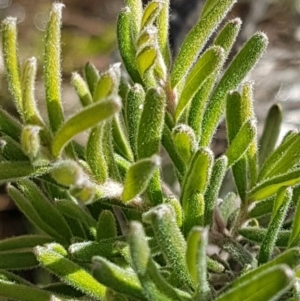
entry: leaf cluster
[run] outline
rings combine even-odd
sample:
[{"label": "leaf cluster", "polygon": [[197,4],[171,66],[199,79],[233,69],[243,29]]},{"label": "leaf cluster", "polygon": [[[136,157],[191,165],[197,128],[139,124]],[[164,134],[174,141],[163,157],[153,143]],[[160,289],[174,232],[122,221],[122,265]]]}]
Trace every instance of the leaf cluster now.
[{"label": "leaf cluster", "polygon": [[[19,115],[16,119],[0,108],[0,182],[6,184],[8,194],[34,227],[33,233],[0,241],[0,295],[11,300],[77,300],[168,301],[299,300],[300,232],[299,182],[300,178],[299,133],[291,130],[278,145],[282,113],[278,104],[272,107],[267,116],[262,137],[258,142],[256,118],[253,109],[253,83],[244,80],[266,49],[268,41],[264,33],[254,33],[231,61],[227,60],[241,26],[241,19],[230,20],[211,38],[236,0],[207,0],[198,21],[183,41],[177,56],[173,57],[168,40],[169,0],[152,0],[144,8],[140,0],[127,0],[117,19],[117,40],[123,64],[116,63],[101,73],[89,62],[81,73],[73,73],[71,83],[77,94],[82,108],[71,117],[65,117],[61,95],[61,54],[60,35],[63,4],[54,3],[47,24],[44,49],[45,98],[48,116],[46,121],[40,114],[35,96],[36,58],[30,58],[20,65],[18,54],[16,20],[8,16],[2,23],[3,59],[10,91]],[[216,159],[209,145],[220,121],[225,115],[228,147],[222,156]],[[18,276],[17,270],[43,268],[54,276],[49,284],[33,284]],[[165,182],[161,157],[162,146],[170,159],[179,193]],[[219,195],[226,173],[231,169],[236,189],[221,199]],[[84,131],[88,138],[84,145],[76,141],[76,135]],[[211,255],[209,244],[215,246],[218,251]]]}]

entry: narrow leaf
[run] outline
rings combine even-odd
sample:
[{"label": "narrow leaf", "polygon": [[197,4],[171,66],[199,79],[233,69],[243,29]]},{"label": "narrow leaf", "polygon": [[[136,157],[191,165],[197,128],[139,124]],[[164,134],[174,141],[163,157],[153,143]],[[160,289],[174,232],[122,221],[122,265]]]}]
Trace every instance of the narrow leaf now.
[{"label": "narrow leaf", "polygon": [[[255,227],[245,227],[247,228],[242,228],[238,231],[240,235],[241,235],[248,240],[257,243],[261,243],[266,236],[268,229]],[[276,242],[276,246],[286,248],[288,245],[288,243],[291,233],[289,230],[281,230],[283,231],[279,231],[277,237]]]},{"label": "narrow leaf", "polygon": [[96,232],[97,234],[97,240],[100,241],[104,239],[107,239],[117,237],[117,229],[116,220],[114,216],[111,211],[107,210],[103,210],[99,216],[97,224]]},{"label": "narrow leaf", "polygon": [[178,124],[173,130],[172,135],[175,146],[179,154],[186,164],[188,164],[192,155],[196,151],[197,147],[197,143],[195,134],[193,130],[187,125],[183,124]]},{"label": "narrow leaf", "polygon": [[292,196],[292,188],[281,187],[278,192],[276,198],[281,206],[276,206],[276,200],[274,208],[277,212],[274,212],[268,228],[268,230],[264,239],[262,242],[258,256],[258,260],[259,264],[267,262],[272,254],[277,238],[277,236],[281,228],[287,213]]},{"label": "narrow leaf", "polygon": [[205,202],[204,223],[203,221],[204,226],[211,225],[213,217],[213,213],[222,183],[227,169],[228,161],[226,156],[222,156],[215,161],[212,168],[210,180],[205,192],[204,197]]},{"label": "narrow leaf", "polygon": [[263,133],[260,140],[260,146],[259,159],[260,167],[264,163],[269,154],[271,154],[277,142],[280,131],[282,119],[282,110],[280,105],[276,104],[270,108],[270,109],[267,116],[265,121]]},{"label": "narrow leaf", "polygon": [[175,300],[169,298],[159,290],[151,278],[149,274],[150,266],[152,262],[150,249],[146,239],[146,236],[142,227],[142,225],[137,222],[132,222],[130,225],[129,237],[128,237],[130,248],[130,252],[132,260],[132,266],[138,277],[143,289],[143,295],[147,297],[147,300],[152,301],[166,301]]},{"label": "narrow leaf", "polygon": [[83,106],[87,106],[91,104],[93,101],[91,92],[90,92],[88,84],[86,83],[82,77],[78,73],[74,72],[75,73],[72,73],[71,83],[73,86],[78,96],[80,101]]},{"label": "narrow leaf", "polygon": [[171,52],[169,42],[169,16],[170,4],[170,0],[164,0],[162,3],[162,8],[157,18],[156,24],[158,28],[158,39],[159,47],[163,57],[165,63],[167,67],[170,67],[171,61]]},{"label": "narrow leaf", "polygon": [[56,133],[63,123],[64,117],[61,96],[61,48],[60,44],[61,34],[60,30],[62,18],[62,8],[65,6],[61,3],[53,3],[52,10],[51,9],[49,20],[47,24],[45,41],[44,60],[44,73],[46,94],[46,98],[48,114],[51,128],[54,133]]},{"label": "narrow leaf", "polygon": [[85,66],[84,73],[86,81],[88,85],[90,94],[93,95],[96,83],[98,82],[99,76],[99,72],[93,64],[89,63],[88,62]]},{"label": "narrow leaf", "polygon": [[29,269],[35,268],[39,265],[32,251],[10,251],[12,250],[4,252],[0,252],[0,269],[16,270]]},{"label": "narrow leaf", "polygon": [[230,167],[236,163],[243,155],[246,152],[250,145],[256,135],[256,126],[253,121],[254,120],[250,120],[245,122],[227,150],[225,154],[227,156],[228,160],[228,167]]},{"label": "narrow leaf", "polygon": [[97,256],[93,258],[94,269],[93,273],[95,278],[101,283],[108,287],[109,287],[118,292],[137,299],[138,300],[146,300],[142,293],[142,288],[138,278],[132,271],[126,270],[102,257]]},{"label": "narrow leaf", "polygon": [[90,167],[96,180],[100,183],[104,183],[108,177],[108,168],[105,155],[104,146],[105,148],[103,139],[105,127],[103,125],[99,125],[94,128],[90,132],[86,148],[86,160]]},{"label": "narrow leaf", "polygon": [[[138,155],[139,159],[150,157],[155,154],[159,154],[160,141],[164,122],[165,110],[165,96],[163,91],[159,88],[152,88],[147,91],[143,110],[139,126],[137,143]],[[148,130],[151,129],[151,131]]]},{"label": "narrow leaf", "polygon": [[2,22],[2,34],[3,52],[4,64],[6,71],[8,79],[8,83],[9,89],[13,97],[18,111],[22,116],[23,112],[22,95],[20,75],[18,57],[17,34],[17,29],[16,25],[17,21],[16,18],[8,17]]},{"label": "narrow leaf", "polygon": [[181,202],[185,213],[185,206],[188,206],[189,199],[192,194],[196,193],[200,193],[204,194],[210,179],[213,162],[213,155],[211,151],[207,148],[201,148],[196,152],[191,160],[188,171],[187,171],[183,181],[181,197]]},{"label": "narrow leaf", "polygon": [[299,221],[300,213],[300,202],[298,202],[296,208],[293,219],[293,222],[291,230],[291,234],[288,242],[288,246],[291,247],[299,245],[300,235],[300,225]]},{"label": "narrow leaf", "polygon": [[206,17],[199,21],[189,33],[186,37],[182,44],[181,48],[177,57],[174,63],[172,72],[171,77],[171,86],[174,88],[186,75],[188,71],[191,67],[198,55],[201,51],[209,38],[212,34],[217,26],[219,24],[236,1],[234,0],[221,0],[209,13]]},{"label": "narrow leaf", "polygon": [[21,134],[21,129],[22,129],[21,125],[18,121],[5,111],[4,110],[0,108],[0,130],[3,134],[4,133],[9,136],[17,142],[21,141],[20,140]]},{"label": "narrow leaf", "polygon": [[160,11],[162,7],[160,6],[162,6],[160,2],[161,1],[154,0],[150,2],[149,3],[149,4],[145,7],[141,22],[141,26],[142,28],[148,26],[154,22]]},{"label": "narrow leaf", "polygon": [[79,133],[88,129],[109,118],[121,109],[121,102],[119,98],[115,96],[115,98],[102,101],[91,105],[85,108],[77,114],[69,119],[59,130],[55,136],[53,141],[52,148],[52,152],[55,157],[58,157],[64,147],[73,137]]},{"label": "narrow leaf", "polygon": [[37,67],[36,58],[32,57],[32,58],[28,59],[25,64],[23,68],[22,77],[22,102],[23,112],[22,112],[25,123],[28,124],[40,126],[44,127],[45,125],[41,117],[36,105],[37,103],[34,95],[35,87],[35,82]]},{"label": "narrow leaf", "polygon": [[[291,133],[287,135],[280,145],[273,151],[265,161],[262,167],[258,176],[258,180],[266,179],[272,174],[277,174],[276,170],[282,171],[284,166],[284,174],[288,171],[285,167],[285,163],[290,167],[292,161],[292,166],[298,158],[297,154],[298,154],[296,150],[299,148],[300,142],[300,133],[295,132],[291,132]],[[291,160],[289,160],[290,158],[291,156]]]},{"label": "narrow leaf", "polygon": [[52,237],[53,237],[59,241],[64,243],[66,242],[64,238],[54,229],[52,228],[42,220],[40,216],[31,203],[19,190],[12,186],[8,186],[8,193],[22,213],[26,216],[29,221],[31,222],[38,228]]},{"label": "narrow leaf", "polygon": [[250,190],[248,198],[252,201],[256,201],[268,198],[269,197],[276,193],[279,189],[280,188],[284,186],[292,186],[299,183],[300,181],[300,169],[296,169],[292,171],[285,174],[274,177],[270,179],[268,179],[257,184],[254,188]]},{"label": "narrow leaf", "polygon": [[143,159],[138,161],[131,166],[126,175],[123,193],[122,194],[122,199],[126,202],[131,200],[135,197],[143,192],[147,187],[151,178],[160,165],[160,158],[155,155],[150,158]]},{"label": "narrow leaf", "polygon": [[213,46],[206,51],[198,60],[191,70],[188,75],[177,105],[175,115],[175,119],[178,120],[178,119],[185,108],[189,103],[197,92],[205,82],[206,79],[211,76],[211,74],[219,70],[224,61],[224,52],[222,48],[218,46]]},{"label": "narrow leaf", "polygon": [[36,246],[37,245],[42,245],[50,242],[54,239],[48,236],[36,235],[23,235],[21,236],[14,237],[3,239],[0,242],[0,251],[5,251],[21,249],[32,248]]},{"label": "narrow leaf", "polygon": [[127,95],[125,105],[125,119],[128,131],[129,141],[135,157],[136,159],[137,153],[137,145],[138,127],[142,113],[144,101],[145,101],[145,94],[144,90],[141,85],[135,83],[130,89]]},{"label": "narrow leaf", "polygon": [[137,54],[136,58],[136,62],[137,68],[141,77],[143,78],[146,72],[154,65],[157,55],[157,50],[155,45],[150,45],[145,47]]},{"label": "narrow leaf", "polygon": [[53,300],[58,301],[72,301],[69,299],[61,298],[52,294],[52,293],[40,289],[36,287],[32,287],[20,284],[15,284],[17,283],[1,280],[0,281],[0,295],[5,298],[22,301],[30,301],[34,300],[45,301]]},{"label": "narrow leaf", "polygon": [[34,250],[36,256],[41,265],[52,273],[59,277],[62,281],[70,285],[75,287],[86,294],[98,300],[105,300],[106,287],[101,284],[93,277],[86,271],[78,265],[68,259],[57,253],[51,250],[44,247],[38,246]]},{"label": "narrow leaf", "polygon": [[146,223],[150,223],[154,231],[155,237],[162,252],[166,259],[172,267],[177,279],[182,285],[185,284],[190,288],[194,288],[194,284],[192,280],[189,275],[185,259],[186,248],[186,244],[181,232],[177,225],[173,208],[168,205],[164,204],[155,207],[143,215],[143,221]]},{"label": "narrow leaf", "polygon": [[222,47],[224,51],[224,57],[227,58],[240,30],[242,22],[239,18],[235,18],[235,19],[228,21],[220,31],[216,37],[213,43],[215,45]]},{"label": "narrow leaf", "polygon": [[120,54],[125,66],[128,73],[134,82],[142,84],[142,80],[136,66],[136,51],[134,46],[134,42],[132,38],[131,31],[135,29],[132,23],[134,19],[136,12],[127,6],[120,13],[118,17],[117,26],[117,37]]},{"label": "narrow leaf", "polygon": [[203,130],[200,144],[203,146],[207,146],[210,142],[216,127],[223,113],[225,105],[225,101],[228,93],[232,90],[236,89],[237,87],[247,74],[251,71],[265,50],[268,42],[266,35],[260,32],[258,32],[249,39],[233,60],[225,72],[218,85],[215,89],[205,112],[202,123],[202,128]]},{"label": "narrow leaf", "polygon": [[211,299],[211,293],[207,277],[207,272],[206,251],[208,240],[208,230],[196,227],[190,231],[187,241],[187,246],[186,257],[188,269],[191,276],[196,284],[196,288],[195,299],[200,300],[206,301]]},{"label": "narrow leaf", "polygon": [[245,300],[250,301],[263,300],[268,301],[275,300],[288,290],[292,285],[294,281],[295,277],[293,271],[284,265],[280,265],[269,269],[266,269],[248,281],[244,281],[234,288],[229,290],[215,300],[218,301],[236,301]]}]

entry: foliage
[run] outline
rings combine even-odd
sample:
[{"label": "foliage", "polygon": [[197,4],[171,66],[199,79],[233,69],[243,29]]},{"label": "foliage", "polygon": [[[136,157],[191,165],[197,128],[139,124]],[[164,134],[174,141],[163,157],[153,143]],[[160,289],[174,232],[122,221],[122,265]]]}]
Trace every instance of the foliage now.
[{"label": "foliage", "polygon": [[[234,0],[207,0],[197,23],[186,37],[176,58],[172,57],[168,41],[169,1],[152,0],[145,8],[139,0],[126,0],[126,7],[120,12],[117,23],[117,32],[119,49],[127,75],[119,63],[100,73],[91,63],[85,66],[83,76],[74,72],[71,82],[81,103],[81,109],[66,121],[61,98],[60,35],[62,4],[54,2],[46,30],[44,58],[45,95],[49,122],[42,117],[37,107],[34,93],[36,69],[36,58],[30,58],[20,66],[18,58],[16,19],[8,17],[2,23],[3,57],[10,91],[19,115],[18,119],[13,118],[4,109],[0,109],[1,150],[0,177],[2,183],[7,183],[7,191],[19,209],[35,227],[33,233],[0,241],[0,295],[12,300],[154,300],[200,301],[269,300],[299,300],[300,230],[299,222],[300,208],[298,185],[300,181],[299,133],[292,131],[277,145],[282,114],[279,106],[272,107],[266,120],[262,139],[258,142],[256,121],[253,109],[252,83],[243,80],[267,48],[267,37],[261,31],[253,35],[229,63],[227,59],[241,27],[241,21],[237,19],[228,21],[208,44],[209,39],[234,4]],[[228,149],[221,157],[215,158],[209,146],[224,111],[227,125]],[[164,181],[162,173],[161,154],[162,145],[172,162],[180,193],[176,194]],[[17,270],[42,268],[52,275],[48,284],[33,284],[18,276]],[[230,193],[222,199],[218,198],[225,174],[231,168],[236,187],[236,193]],[[81,132],[89,133],[87,141],[83,146],[73,139]],[[208,244],[215,245],[219,250],[217,254],[207,252]]]}]

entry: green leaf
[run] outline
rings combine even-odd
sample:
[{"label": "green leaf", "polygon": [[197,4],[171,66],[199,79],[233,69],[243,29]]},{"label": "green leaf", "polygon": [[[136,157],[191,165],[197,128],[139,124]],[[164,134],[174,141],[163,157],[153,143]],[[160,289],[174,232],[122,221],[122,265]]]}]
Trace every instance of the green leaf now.
[{"label": "green leaf", "polygon": [[200,88],[191,101],[191,102],[188,115],[188,124],[194,131],[196,135],[198,142],[200,139],[200,137],[202,129],[202,120],[206,105],[209,100],[209,97],[217,80],[216,75],[217,74],[211,74]]},{"label": "green leaf", "polygon": [[66,243],[66,241],[64,237],[54,229],[44,222],[41,218],[39,214],[31,203],[19,190],[12,186],[8,186],[8,193],[11,198],[12,198],[19,209],[27,218],[30,222],[31,222],[38,228],[52,237],[56,239],[60,242]]},{"label": "green leaf", "polygon": [[2,21],[2,36],[3,54],[4,64],[6,71],[8,82],[9,89],[12,95],[16,105],[18,111],[22,116],[23,112],[22,93],[20,75],[18,57],[17,34],[17,26],[16,28],[17,18],[8,17]]},{"label": "green leaf", "polygon": [[88,85],[90,94],[93,95],[96,84],[98,82],[99,76],[99,72],[95,66],[91,63],[88,62],[85,66],[84,71],[85,78]]},{"label": "green leaf", "polygon": [[49,237],[50,236],[36,235],[24,235],[20,236],[3,239],[0,242],[0,251],[7,251],[21,249],[32,248],[36,246],[37,245],[42,245],[53,241],[53,238]]},{"label": "green leaf", "polygon": [[104,239],[100,241],[96,242],[97,241],[88,241],[76,243],[72,244],[69,248],[69,252],[73,258],[79,261],[85,262],[85,261],[89,262],[93,256],[99,256],[103,257],[108,258],[112,257],[114,254],[114,249],[115,249],[118,242],[119,241],[125,239],[115,238],[111,238],[109,239]]},{"label": "green leaf", "polygon": [[[270,269],[275,268],[281,265],[286,265],[290,267],[291,269],[295,269],[299,264],[300,260],[300,249],[298,248],[294,248],[287,250],[282,253],[270,261],[257,267],[242,275],[229,285],[233,288],[238,287],[239,287],[244,283],[250,282],[261,274]],[[260,286],[258,287],[262,287],[264,286]]]},{"label": "green leaf", "polygon": [[60,156],[62,150],[67,143],[76,135],[81,132],[93,127],[114,115],[116,113],[121,109],[121,100],[117,97],[113,97],[93,104],[87,107],[86,107],[66,122],[63,125],[58,131],[53,139],[52,150],[53,155],[56,157]]},{"label": "green leaf", "polygon": [[129,169],[126,175],[123,193],[122,194],[122,198],[124,202],[128,202],[143,192],[144,192],[148,185],[150,180],[160,165],[160,158],[156,155],[151,156],[153,157],[140,160],[133,164]]},{"label": "green leaf", "polygon": [[[163,90],[159,88],[152,88],[147,91],[143,110],[139,126],[137,142],[137,146],[138,156],[139,159],[150,157],[155,154],[158,154],[160,145],[161,136],[164,123],[165,109],[165,96]],[[151,129],[151,131],[148,130]]]},{"label": "green leaf", "polygon": [[157,50],[155,45],[149,45],[145,47],[137,54],[136,58],[136,62],[137,68],[141,77],[143,78],[145,74],[154,64],[157,57]]},{"label": "green leaf", "polygon": [[239,283],[239,285],[229,290],[223,294],[219,297],[214,300],[218,301],[238,301],[242,300],[253,301],[260,300],[269,301],[277,299],[291,287],[294,281],[295,277],[293,271],[285,265],[280,265],[262,271],[254,277],[246,281],[246,280]]},{"label": "green leaf", "polygon": [[[253,242],[260,243],[261,243],[266,236],[268,229],[255,227],[245,227],[247,228],[242,228],[238,230],[238,233],[248,240]],[[291,234],[291,231],[287,230],[281,230],[283,231],[279,231],[277,237],[275,245],[279,247],[284,247],[284,248],[288,246],[288,242]]]},{"label": "green leaf", "polygon": [[[249,147],[247,152],[246,155],[248,165],[249,181],[249,186],[252,187],[254,186],[257,180],[258,172],[258,150],[257,135],[255,136],[253,140]],[[246,120],[247,116],[249,118],[256,120],[256,119],[253,107],[253,83],[251,82],[247,82],[243,85],[242,92],[242,101],[243,103],[242,114]]]},{"label": "green leaf", "polygon": [[220,31],[217,35],[213,43],[213,45],[219,46],[223,48],[224,52],[224,57],[227,58],[227,57],[230,52],[239,32],[241,27],[242,22],[239,17],[234,19],[229,21],[228,21]]},{"label": "green leaf", "polygon": [[172,267],[174,275],[181,285],[186,285],[190,288],[194,288],[194,284],[190,276],[187,268],[185,259],[186,249],[186,244],[181,232],[177,225],[173,208],[166,204],[162,204],[153,208],[149,211],[143,214],[143,221],[146,223],[150,223],[154,231],[154,235],[162,252],[165,257],[167,261]]},{"label": "green leaf", "polygon": [[89,136],[86,148],[86,160],[90,167],[96,180],[100,183],[104,183],[108,177],[108,168],[105,155],[104,146],[105,148],[103,139],[105,127],[103,125],[99,125],[92,129]]},{"label": "green leaf", "polygon": [[281,143],[269,156],[265,161],[262,167],[258,176],[258,180],[262,179],[267,178],[268,173],[278,166],[281,160],[286,155],[291,148],[292,150],[292,146],[295,145],[294,147],[298,145],[300,140],[300,134],[296,131],[291,131],[286,135]]},{"label": "green leaf", "polygon": [[132,38],[132,30],[135,30],[135,21],[134,16],[136,13],[134,10],[127,6],[121,11],[118,17],[117,26],[117,35],[118,45],[119,51],[126,69],[128,73],[135,83],[139,83],[142,84],[143,82],[137,69],[136,64],[136,52],[133,39]]},{"label": "green leaf", "polygon": [[36,58],[32,57],[33,58],[28,59],[25,64],[23,68],[22,77],[22,107],[23,109],[22,114],[24,120],[26,124],[36,125],[39,126],[44,127],[45,125],[41,117],[36,104],[37,104],[34,94],[35,90],[35,82],[37,67]]},{"label": "green leaf", "polygon": [[227,156],[228,160],[228,168],[235,164],[244,154],[246,152],[250,145],[256,135],[256,126],[253,120],[247,120],[243,125],[239,131],[234,139],[233,139],[231,144],[227,150],[225,154]]},{"label": "green leaf", "polygon": [[27,251],[19,250],[15,251],[9,250],[10,251],[0,252],[0,269],[16,270],[29,269],[35,268],[39,265],[32,251]]},{"label": "green leaf", "polygon": [[166,124],[165,124],[163,128],[162,137],[162,144],[168,153],[176,169],[179,180],[181,183],[182,177],[185,173],[185,169],[186,169],[185,163],[179,154],[174,144],[174,142],[172,138],[172,134],[170,130]]},{"label": "green leaf", "polygon": [[159,47],[163,57],[165,65],[169,68],[171,63],[171,52],[169,42],[169,18],[170,4],[170,0],[164,0],[162,3],[162,8],[157,18],[156,23],[158,30],[158,39]]},{"label": "green leaf", "polygon": [[288,245],[290,247],[296,246],[299,245],[300,235],[300,225],[299,221],[300,211],[300,202],[298,201],[294,215],[293,219],[293,223],[291,229],[291,234],[289,238]]},{"label": "green leaf", "polygon": [[46,97],[47,109],[51,128],[54,133],[56,133],[63,123],[64,119],[64,115],[63,110],[61,96],[61,48],[60,44],[61,34],[60,30],[61,26],[62,16],[62,9],[65,5],[61,3],[53,3],[52,10],[51,9],[49,20],[47,24],[45,41],[44,58],[44,71],[45,85]]},{"label": "green leaf", "polygon": [[267,158],[263,166],[259,175],[260,180],[280,175],[294,169],[294,167],[297,167],[300,161],[299,151],[300,143],[300,134],[296,135],[290,135],[294,137],[291,140],[291,137],[284,142]]},{"label": "green leaf", "polygon": [[154,22],[157,17],[159,13],[162,8],[162,5],[160,1],[154,0],[150,2],[149,3],[146,7],[145,7],[141,22],[141,26],[142,28],[150,25]]},{"label": "green leaf", "polygon": [[172,135],[175,146],[177,150],[177,151],[186,164],[188,164],[192,155],[196,151],[197,147],[197,143],[195,134],[193,130],[187,125],[183,124],[178,124],[173,130]]},{"label": "green leaf", "polygon": [[172,72],[171,77],[171,83],[172,89],[184,78],[196,59],[203,48],[207,41],[214,31],[218,24],[219,24],[236,1],[234,0],[220,0],[218,4],[210,11],[208,15],[197,23],[189,33],[186,37],[183,42],[180,50],[176,59],[174,63]]},{"label": "green leaf", "polygon": [[93,100],[94,102],[101,101],[106,98],[115,96],[118,92],[121,74],[120,65],[122,64],[118,63],[115,63],[106,71],[100,74],[97,82],[94,88],[93,95]]},{"label": "green leaf", "polygon": [[117,237],[117,229],[116,220],[114,216],[111,211],[107,210],[103,210],[100,214],[98,219],[96,232],[97,234],[97,239],[99,242],[103,239],[107,239]]},{"label": "green leaf", "polygon": [[151,25],[146,27],[140,32],[136,41],[136,48],[139,50],[143,49],[144,47],[148,45],[155,44],[157,41],[157,35],[158,31],[156,27],[153,25]]},{"label": "green leaf", "polygon": [[214,133],[218,122],[222,115],[225,107],[225,103],[227,95],[230,91],[235,90],[240,83],[244,78],[252,69],[255,65],[265,50],[268,42],[266,35],[264,33],[258,32],[250,38],[232,61],[214,91],[209,102],[204,115],[202,123],[202,135],[200,145],[204,146],[208,146]]},{"label": "green leaf", "polygon": [[270,214],[272,211],[273,206],[275,199],[275,195],[272,196],[264,200],[258,201],[253,203],[251,207],[249,209],[249,217],[252,218],[256,218]]},{"label": "green leaf", "polygon": [[177,105],[175,115],[175,119],[178,120],[182,112],[192,99],[196,93],[206,81],[208,77],[210,77],[212,73],[218,73],[224,61],[224,52],[222,48],[218,46],[213,46],[206,51],[198,60],[196,64],[192,68],[188,75]]},{"label": "green leaf", "polygon": [[143,6],[142,1],[138,0],[125,0],[125,3],[129,8],[131,12],[131,27],[132,37],[134,41],[141,29],[141,23],[143,12]]},{"label": "green leaf", "polygon": [[273,151],[279,136],[282,120],[282,110],[280,105],[279,104],[275,104],[269,109],[268,114],[265,121],[263,133],[260,140],[259,162],[261,166],[272,152]]},{"label": "green leaf", "polygon": [[101,284],[93,277],[86,271],[78,265],[54,251],[45,247],[37,246],[34,250],[36,256],[41,265],[52,273],[59,277],[62,281],[74,287],[97,300],[105,300],[106,287]]},{"label": "green leaf", "polygon": [[20,140],[22,129],[22,127],[20,123],[14,118],[4,110],[0,108],[0,130],[3,134],[4,133],[13,139],[17,142],[21,141]]},{"label": "green leaf", "polygon": [[17,161],[28,161],[29,158],[25,155],[20,144],[18,143],[12,138],[11,137],[1,133],[0,136],[0,150],[1,158],[3,155],[3,158],[10,162]]},{"label": "green leaf", "polygon": [[198,227],[194,227],[190,232],[188,236],[187,243],[186,259],[189,272],[193,280],[196,284],[196,288],[195,299],[200,300],[206,301],[211,300],[211,293],[207,277],[207,272],[206,251],[208,240],[208,230]]},{"label": "green leaf", "polygon": [[71,79],[71,83],[73,86],[78,96],[80,101],[83,106],[86,106],[90,105],[93,101],[91,92],[90,92],[88,84],[85,81],[77,72],[73,72],[72,75]]},{"label": "green leaf", "polygon": [[[151,273],[151,269],[155,269],[151,256],[151,252],[143,229],[141,224],[137,222],[131,222],[129,232],[129,237],[128,237],[130,248],[130,252],[132,260],[132,266],[138,277],[143,289],[143,295],[147,297],[147,300],[152,301],[162,301],[181,300],[179,299],[169,298],[159,290],[154,281],[155,280],[150,278]],[[161,278],[161,279],[163,283],[163,278]]]},{"label": "green leaf", "polygon": [[206,227],[207,226],[212,224],[213,214],[213,213],[219,193],[225,174],[227,170],[228,161],[226,156],[222,156],[216,160],[213,165],[212,168],[210,180],[207,186],[204,196],[205,204],[204,219],[203,223]]},{"label": "green leaf", "polygon": [[33,167],[30,162],[26,161],[19,161],[11,162],[7,161],[9,162],[0,162],[0,182],[8,182],[15,181],[19,179],[24,178],[31,176],[36,176],[40,174],[46,173],[49,169],[48,167],[44,167],[36,168]]},{"label": "green leaf", "polygon": [[279,189],[280,188],[284,186],[292,186],[299,183],[300,181],[300,169],[296,169],[294,170],[286,173],[282,175],[276,176],[272,178],[266,180],[259,183],[249,191],[248,195],[248,199],[252,202],[256,200],[256,201],[268,198],[269,197],[276,193]]},{"label": "green leaf", "polygon": [[123,117],[121,114],[116,114],[113,119],[112,121],[113,131],[113,136],[115,148],[124,158],[132,162],[133,160],[133,155],[125,130],[124,122]]},{"label": "green leaf", "polygon": [[62,214],[68,216],[77,220],[81,223],[85,225],[89,228],[90,232],[95,231],[96,225],[96,221],[90,214],[82,204],[75,200],[61,199],[55,199],[55,204],[57,208],[60,212]]},{"label": "green leaf", "polygon": [[138,84],[134,84],[129,90],[126,98],[125,107],[125,119],[131,148],[133,151],[135,159],[137,156],[137,144],[138,128],[140,120],[142,113],[143,106],[145,99],[145,94],[144,90],[142,86]]},{"label": "green leaf", "polygon": [[40,133],[41,128],[37,126],[27,125],[28,126],[24,126],[22,131],[21,138],[21,143],[23,152],[33,161],[37,156],[40,150],[41,145],[39,131]]},{"label": "green leaf", "polygon": [[182,187],[181,198],[181,203],[183,207],[184,214],[186,214],[185,211],[188,205],[189,199],[192,195],[196,193],[200,193],[204,194],[207,186],[209,182],[211,174],[213,162],[213,155],[210,149],[206,148],[201,148],[195,153],[191,160],[188,171],[187,171],[183,181]]},{"label": "green leaf", "polygon": [[22,301],[30,301],[34,300],[45,301],[53,300],[58,301],[71,301],[69,298],[68,300],[65,298],[61,298],[49,292],[40,289],[36,287],[32,287],[20,284],[17,284],[13,282],[2,280],[0,280],[0,295],[5,298]]},{"label": "green leaf", "polygon": [[273,213],[272,214],[272,218],[268,227],[268,230],[264,239],[262,242],[258,256],[258,262],[261,264],[267,262],[272,254],[274,249],[278,234],[281,228],[287,213],[292,196],[292,188],[281,187],[278,191],[274,205]]},{"label": "green leaf", "polygon": [[137,299],[138,300],[146,300],[142,292],[142,288],[138,278],[132,271],[128,269],[127,270],[101,257],[97,256],[93,258],[94,271],[93,272],[94,276],[98,281],[106,286],[111,288],[115,291]]}]

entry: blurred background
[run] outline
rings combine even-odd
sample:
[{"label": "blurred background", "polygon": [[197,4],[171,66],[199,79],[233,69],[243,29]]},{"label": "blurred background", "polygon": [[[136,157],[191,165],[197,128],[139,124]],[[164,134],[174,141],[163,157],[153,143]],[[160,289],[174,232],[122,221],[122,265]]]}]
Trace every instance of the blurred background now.
[{"label": "blurred background", "polygon": [[[299,102],[300,98],[300,0],[239,0],[227,18],[239,16],[243,21],[243,28],[235,47],[237,51],[248,37],[258,30],[262,30],[268,35],[270,42],[267,52],[249,77],[255,81],[255,90],[256,110],[259,120],[263,119],[271,103],[280,102],[285,112],[285,128],[299,127],[300,106]],[[66,102],[67,111],[72,113],[78,103],[75,95],[69,84],[70,75],[73,70],[80,71],[86,62],[93,62],[100,70],[119,59],[116,49],[116,39],[115,30],[117,13],[124,4],[124,0],[64,0],[63,2],[66,6],[63,12],[63,29],[62,33],[63,53],[64,98]],[[19,49],[21,61],[32,56],[37,56],[41,68],[43,59],[43,38],[49,10],[53,1],[47,0],[0,0],[0,21],[7,16],[14,16],[18,18],[19,42]],[[197,20],[204,0],[171,0],[171,40],[175,54],[185,34]],[[11,102],[8,95],[3,74],[3,64],[0,63],[0,96],[2,105],[9,106]],[[37,87],[37,97],[43,105],[42,68],[40,69]],[[143,0],[145,4],[148,0]]]}]

